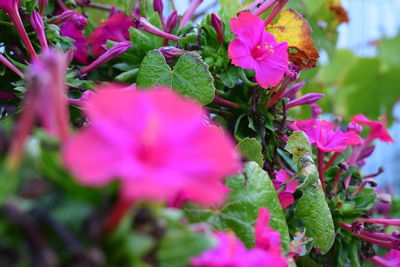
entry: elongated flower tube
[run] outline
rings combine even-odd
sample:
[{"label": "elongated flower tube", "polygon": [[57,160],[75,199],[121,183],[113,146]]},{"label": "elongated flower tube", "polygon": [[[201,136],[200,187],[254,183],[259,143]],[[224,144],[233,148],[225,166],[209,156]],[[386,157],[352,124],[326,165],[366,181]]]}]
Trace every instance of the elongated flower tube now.
[{"label": "elongated flower tube", "polygon": [[43,50],[47,50],[48,48],[47,38],[46,37],[44,25],[41,15],[35,10],[34,10],[30,18],[32,26],[36,33],[39,41],[41,45]]},{"label": "elongated flower tube", "polygon": [[84,68],[78,73],[83,74],[87,73],[103,64],[119,56],[128,50],[132,45],[130,42],[123,42],[116,44],[111,48],[90,64]]},{"label": "elongated flower tube", "polygon": [[310,105],[311,109],[312,118],[314,119],[318,119],[322,113],[322,108],[318,105],[314,103]]},{"label": "elongated flower tube", "polygon": [[382,267],[400,267],[400,250],[391,249],[384,257],[374,256],[371,259],[371,261]]},{"label": "elongated flower tube", "polygon": [[29,53],[32,58],[36,58],[37,57],[36,53],[28,36],[21,19],[18,9],[20,5],[20,0],[0,0],[0,9],[2,9],[8,14],[16,29],[21,38]]},{"label": "elongated flower tube", "polygon": [[252,10],[256,8],[261,6],[265,0],[257,0],[253,2],[248,6],[248,8],[247,9],[251,11]]},{"label": "elongated flower tube", "polygon": [[51,24],[61,24],[71,19],[72,19],[73,16],[75,16],[76,12],[72,10],[66,10],[57,16],[55,16],[48,20],[48,23]]},{"label": "elongated flower tube", "polygon": [[[276,4],[277,0],[267,0],[259,6],[259,7],[253,14],[258,16],[262,14],[268,10],[269,9]],[[255,4],[258,5],[261,3],[257,3],[257,0],[254,4],[249,7],[250,10],[257,6],[253,5]],[[253,8],[250,8],[251,7]]]},{"label": "elongated flower tube", "polygon": [[136,28],[150,33],[168,40],[172,40],[173,41],[178,42],[179,38],[178,36],[165,32],[159,29],[150,23],[149,21],[142,17],[134,17],[134,23]]},{"label": "elongated flower tube", "polygon": [[22,78],[24,78],[24,74],[13,64],[5,57],[0,53],[0,62],[2,63],[8,68],[14,72]]},{"label": "elongated flower tube", "polygon": [[316,93],[310,93],[298,98],[293,100],[289,102],[286,106],[287,110],[288,109],[298,106],[307,105],[313,104],[319,100],[323,97],[324,97],[324,94]]},{"label": "elongated flower tube", "polygon": [[48,5],[48,0],[38,0],[39,13],[40,15],[44,15],[46,9]]},{"label": "elongated flower tube", "polygon": [[387,234],[388,233],[379,233],[369,232],[361,230],[361,228],[354,228],[354,226],[343,222],[339,222],[339,226],[342,228],[352,232],[357,237],[363,240],[373,244],[392,249],[395,249],[399,250],[400,248],[400,237],[399,232],[395,232]]},{"label": "elongated flower tube", "polygon": [[69,135],[67,100],[65,94],[66,88],[65,84],[66,68],[67,68],[65,55],[52,50],[48,50],[43,52],[41,57],[35,59],[27,70],[26,74],[27,86],[28,90],[24,99],[24,103],[22,113],[18,122],[15,136],[12,141],[10,151],[7,160],[7,165],[11,170],[15,170],[19,163],[22,156],[25,141],[32,129],[37,118],[41,123],[42,127],[50,134],[58,137],[61,141],[65,141]]},{"label": "elongated flower tube", "polygon": [[180,28],[183,28],[186,24],[192,17],[195,11],[200,5],[203,1],[204,0],[192,0],[189,6],[189,7],[184,14],[181,20]]}]

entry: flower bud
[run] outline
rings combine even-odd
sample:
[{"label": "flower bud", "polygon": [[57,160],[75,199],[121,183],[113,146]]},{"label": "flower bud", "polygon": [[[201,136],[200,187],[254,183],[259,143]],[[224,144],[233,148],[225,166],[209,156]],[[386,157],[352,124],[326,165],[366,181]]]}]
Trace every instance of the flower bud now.
[{"label": "flower bud", "polygon": [[310,105],[311,109],[312,117],[313,119],[317,119],[320,115],[321,113],[322,115],[322,111],[321,107],[314,103],[315,104],[312,104]]},{"label": "flower bud", "polygon": [[347,126],[347,130],[352,130],[359,134],[363,131],[363,129],[361,125],[357,123],[353,122],[350,122]]},{"label": "flower bud", "polygon": [[324,97],[324,94],[316,93],[309,93],[297,99],[295,99],[289,102],[286,106],[287,110],[296,106],[307,105],[312,104],[316,102],[323,97]]},{"label": "flower bud", "polygon": [[33,28],[37,35],[37,37],[40,43],[43,50],[48,49],[48,45],[46,37],[44,25],[41,15],[35,10],[34,10],[30,18],[31,23]]},{"label": "flower bud", "polygon": [[71,10],[65,10],[64,12],[59,15],[52,18],[47,22],[51,24],[55,24],[57,25],[62,24],[67,21],[71,19],[75,14],[75,11]]},{"label": "flower bud", "polygon": [[84,68],[79,72],[79,74],[83,74],[87,73],[105,63],[116,58],[128,50],[132,45],[130,42],[121,42],[116,44],[112,47],[90,64]]},{"label": "flower bud", "polygon": [[285,91],[282,95],[283,98],[289,98],[291,100],[295,99],[296,97],[297,92],[301,90],[301,89],[305,84],[305,82],[300,82],[292,85],[288,88]]},{"label": "flower bud", "polygon": [[178,18],[179,18],[177,11],[175,11],[171,13],[167,20],[166,25],[166,29],[165,29],[167,33],[171,33],[174,29],[176,26],[178,22]]},{"label": "flower bud", "polygon": [[163,0],[153,0],[153,7],[154,11],[158,13],[161,17],[162,16],[164,7],[163,2]]},{"label": "flower bud", "polygon": [[159,51],[167,58],[171,58],[178,57],[186,53],[187,51],[174,47],[168,46],[163,47],[159,48]]},{"label": "flower bud", "polygon": [[218,14],[215,13],[211,13],[211,24],[212,26],[215,30],[217,34],[218,40],[219,43],[222,44],[224,43],[224,37],[223,26],[222,21],[218,15]]},{"label": "flower bud", "polygon": [[147,20],[143,17],[134,17],[134,23],[136,28],[150,33],[168,40],[171,40],[177,42],[179,39],[179,37],[169,33],[167,33],[159,29],[153,25]]}]

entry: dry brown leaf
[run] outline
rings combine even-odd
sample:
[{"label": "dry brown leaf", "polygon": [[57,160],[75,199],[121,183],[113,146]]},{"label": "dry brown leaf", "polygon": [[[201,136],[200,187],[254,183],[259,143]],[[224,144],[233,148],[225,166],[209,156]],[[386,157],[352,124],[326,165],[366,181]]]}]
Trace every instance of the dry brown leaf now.
[{"label": "dry brown leaf", "polygon": [[292,9],[288,9],[282,12],[277,22],[267,26],[267,30],[274,35],[277,41],[281,42],[286,41],[289,47],[289,58],[292,63],[296,65],[302,70],[312,68],[316,66],[319,54],[311,37],[312,30],[308,22],[303,16]]}]

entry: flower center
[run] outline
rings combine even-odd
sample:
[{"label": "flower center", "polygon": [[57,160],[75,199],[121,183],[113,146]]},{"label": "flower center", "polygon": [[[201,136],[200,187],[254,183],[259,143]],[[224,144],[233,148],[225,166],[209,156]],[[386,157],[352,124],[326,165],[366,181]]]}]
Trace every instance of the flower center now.
[{"label": "flower center", "polygon": [[268,44],[266,41],[263,45],[259,45],[255,48],[254,48],[252,52],[252,57],[253,55],[254,59],[260,62],[263,62],[269,60],[272,55],[273,55],[275,51],[273,46]]}]

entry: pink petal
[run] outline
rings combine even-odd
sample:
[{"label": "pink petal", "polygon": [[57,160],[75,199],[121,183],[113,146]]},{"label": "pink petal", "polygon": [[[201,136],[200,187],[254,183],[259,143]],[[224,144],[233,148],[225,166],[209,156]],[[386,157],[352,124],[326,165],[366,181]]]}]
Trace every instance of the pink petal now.
[{"label": "pink petal", "polygon": [[265,31],[264,24],[263,20],[257,16],[247,12],[243,12],[239,13],[238,18],[232,18],[230,22],[231,31],[251,49],[256,47],[260,42],[262,36]]},{"label": "pink petal", "polygon": [[236,38],[229,44],[228,51],[228,57],[232,60],[232,64],[246,69],[253,69],[254,67],[255,61],[251,54],[251,52],[249,49],[240,39]]},{"label": "pink petal", "polygon": [[112,180],[114,175],[116,174],[115,164],[120,158],[118,153],[112,149],[112,147],[107,145],[107,141],[100,136],[91,128],[87,128],[81,132],[67,143],[63,149],[62,155],[66,165],[76,176],[81,184],[95,186],[103,186]]}]

